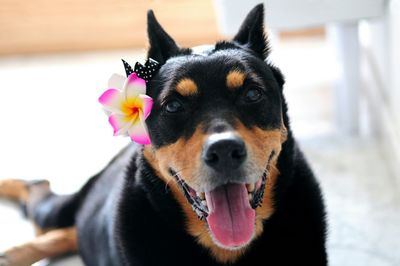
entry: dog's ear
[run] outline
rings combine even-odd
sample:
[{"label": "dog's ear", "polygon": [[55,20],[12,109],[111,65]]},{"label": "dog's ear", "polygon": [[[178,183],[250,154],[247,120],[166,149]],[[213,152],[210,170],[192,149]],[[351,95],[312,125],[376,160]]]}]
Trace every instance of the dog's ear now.
[{"label": "dog's ear", "polygon": [[272,72],[281,89],[283,89],[283,85],[285,84],[285,80],[284,76],[278,67],[275,66],[269,63],[268,65]]},{"label": "dog's ear", "polygon": [[147,23],[148,23],[147,27],[149,42],[150,47],[148,51],[148,57],[153,59],[157,61],[161,64],[164,64],[167,59],[175,55],[179,52],[179,48],[176,44],[174,40],[169,36],[161,26],[157,20],[152,10],[149,10],[147,14]]},{"label": "dog's ear", "polygon": [[263,4],[257,4],[248,14],[241,26],[238,32],[235,36],[233,40],[239,43],[239,44],[247,46],[255,52],[264,59],[268,56],[269,50],[269,45],[265,34],[264,27],[264,8]]}]

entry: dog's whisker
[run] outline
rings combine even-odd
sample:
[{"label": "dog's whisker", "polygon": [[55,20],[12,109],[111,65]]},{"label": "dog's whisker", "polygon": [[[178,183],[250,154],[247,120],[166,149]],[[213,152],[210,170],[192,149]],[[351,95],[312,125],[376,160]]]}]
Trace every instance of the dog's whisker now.
[{"label": "dog's whisker", "polygon": [[[175,179],[179,179],[181,178],[180,175],[181,172],[187,169],[190,169],[187,167],[185,168],[183,168],[178,171],[174,171],[173,174],[171,172],[172,177],[177,178]],[[171,181],[172,183],[173,179],[168,179],[166,183],[165,184],[165,192],[168,192],[168,187]]]}]

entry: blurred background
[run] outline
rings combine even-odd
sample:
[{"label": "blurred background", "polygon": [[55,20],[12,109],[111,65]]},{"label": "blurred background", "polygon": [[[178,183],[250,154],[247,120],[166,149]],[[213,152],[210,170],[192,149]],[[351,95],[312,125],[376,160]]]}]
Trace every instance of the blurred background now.
[{"label": "blurred background", "polygon": [[[400,0],[268,0],[264,2],[266,9],[266,26],[273,50],[269,60],[281,68],[286,77],[285,94],[288,101],[293,130],[308,158],[322,186],[328,211],[328,249],[331,266],[400,266],[400,140],[400,14]],[[0,178],[49,179],[57,193],[69,193],[75,191],[92,175],[101,169],[129,140],[112,137],[112,130],[96,99],[106,89],[108,77],[115,72],[124,74],[121,57],[132,63],[144,60],[147,46],[146,27],[146,11],[151,8],[168,33],[182,46],[195,46],[230,37],[235,33],[247,12],[260,1],[220,0],[40,0],[33,1],[14,0],[0,0]],[[33,229],[12,203],[2,200],[0,204],[0,251],[33,238]],[[75,256],[51,262],[51,265],[81,265],[79,258]]]}]

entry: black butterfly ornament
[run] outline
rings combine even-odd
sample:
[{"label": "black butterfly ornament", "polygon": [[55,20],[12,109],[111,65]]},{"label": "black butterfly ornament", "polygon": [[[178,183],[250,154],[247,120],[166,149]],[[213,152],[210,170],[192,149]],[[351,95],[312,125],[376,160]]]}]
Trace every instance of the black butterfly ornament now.
[{"label": "black butterfly ornament", "polygon": [[135,65],[134,69],[124,60],[122,59],[127,77],[133,73],[136,73],[137,76],[141,78],[147,82],[152,78],[159,69],[160,68],[160,64],[155,60],[151,58],[150,58],[145,62],[144,66],[138,62]]}]

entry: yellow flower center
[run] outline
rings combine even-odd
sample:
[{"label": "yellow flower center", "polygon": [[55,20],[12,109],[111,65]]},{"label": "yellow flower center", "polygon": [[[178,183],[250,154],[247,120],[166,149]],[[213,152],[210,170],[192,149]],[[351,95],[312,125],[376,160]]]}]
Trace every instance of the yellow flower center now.
[{"label": "yellow flower center", "polygon": [[143,100],[138,97],[131,97],[133,98],[129,98],[124,101],[121,107],[121,109],[125,117],[125,121],[128,122],[133,121],[131,122],[136,122],[139,118],[139,114],[143,109]]}]

